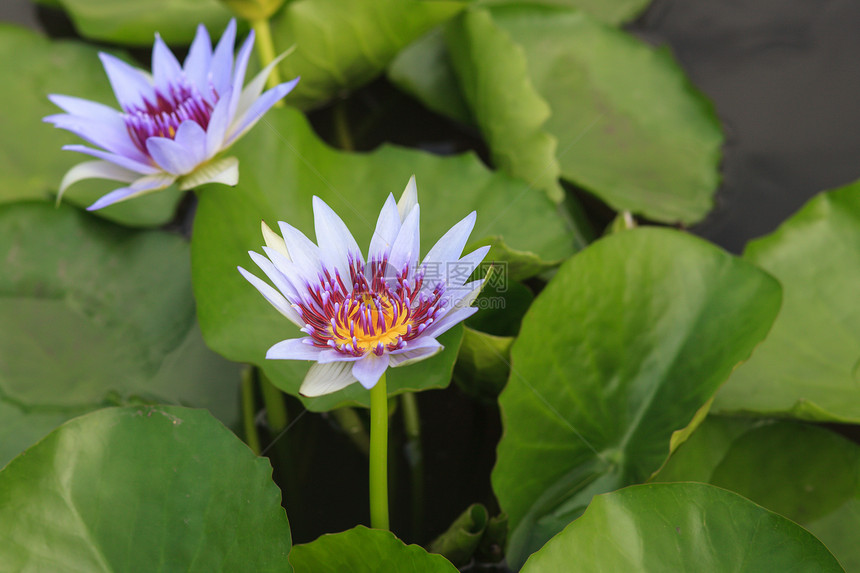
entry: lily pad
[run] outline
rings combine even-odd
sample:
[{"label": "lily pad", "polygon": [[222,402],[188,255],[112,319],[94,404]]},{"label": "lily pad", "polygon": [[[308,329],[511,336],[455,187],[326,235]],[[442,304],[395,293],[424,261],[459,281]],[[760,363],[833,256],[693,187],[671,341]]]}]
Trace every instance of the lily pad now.
[{"label": "lily pad", "polygon": [[290,529],[268,459],[256,457],[238,438],[205,411],[176,407],[144,407],[107,408],[67,422],[0,471],[0,549],[5,570],[84,571],[144,571],[176,570],[202,572],[258,571],[289,572]]},{"label": "lily pad", "polygon": [[668,571],[731,571],[753,573],[764,571],[799,572],[842,572],[842,568],[825,546],[810,533],[787,519],[765,509],[734,493],[704,484],[685,483],[632,486],[619,491],[595,497],[582,517],[571,524],[526,562],[522,573],[546,573],[569,570],[572,562],[580,572],[614,571],[637,572]]},{"label": "lily pad", "polygon": [[829,430],[808,424],[784,421],[775,422],[741,418],[711,416],[675,452],[653,480],[658,482],[697,481],[709,483],[735,492],[801,525],[819,538],[849,571],[860,570],[860,550],[856,542],[856,532],[860,527],[860,446]]},{"label": "lily pad", "polygon": [[[521,48],[527,58],[529,79],[552,112],[542,128],[557,140],[556,154],[562,177],[587,189],[616,209],[632,211],[657,221],[691,223],[701,220],[710,211],[719,181],[720,148],[723,140],[718,119],[710,103],[690,83],[667,49],[653,49],[635,38],[580,11],[533,6],[501,6],[492,10],[493,22]],[[510,106],[534,104],[509,99]],[[474,66],[488,66],[487,60],[477,60]],[[493,65],[515,65],[498,59]],[[480,101],[481,106],[498,95]],[[495,91],[508,88],[500,84]]]},{"label": "lily pad", "polygon": [[714,412],[774,415],[824,421],[860,422],[860,307],[857,303],[860,281],[860,182],[819,195],[770,235],[749,243],[743,257],[763,268],[781,281],[785,295],[784,305],[771,333],[749,362],[737,370],[717,395],[714,404]]},{"label": "lily pad", "polygon": [[[0,399],[18,412],[0,423],[22,424],[21,415],[41,427],[107,404],[134,400],[190,404],[210,408],[227,423],[234,424],[238,415],[238,365],[230,364],[206,348],[198,328],[191,291],[188,244],[178,236],[156,231],[130,231],[64,205],[58,208],[46,203],[19,203],[0,207],[0,260],[4,260],[4,271],[0,276]],[[32,433],[15,433],[13,442],[4,444],[12,455],[34,442]]]},{"label": "lily pad", "polygon": [[345,532],[324,535],[312,542],[295,546],[289,556],[296,573],[340,573],[346,571],[357,573],[375,573],[379,571],[408,571],[412,573],[456,573],[457,569],[442,556],[429,553],[418,545],[406,545],[391,533],[386,531],[358,526]]},{"label": "lily pad", "polygon": [[66,9],[78,32],[83,36],[96,40],[126,45],[151,46],[156,32],[169,44],[191,44],[198,24],[204,24],[212,36],[217,38],[226,26],[233,14],[219,0],[59,0],[60,4]]},{"label": "lily pad", "polygon": [[281,73],[286,77],[302,76],[302,80],[287,99],[292,104],[302,108],[314,107],[368,82],[381,73],[400,50],[432,28],[460,11],[464,3],[451,1],[383,0],[356,0],[346,3],[339,0],[292,0],[272,19],[272,33],[278,50],[283,51],[295,45],[295,51],[280,64]]},{"label": "lily pad", "polygon": [[[502,260],[515,248],[548,265],[574,252],[574,237],[554,205],[540,194],[531,193],[522,183],[500,174],[492,174],[472,155],[444,158],[388,146],[369,154],[349,154],[330,149],[313,134],[301,112],[286,108],[271,110],[264,123],[232,148],[240,161],[240,183],[234,188],[208,186],[201,191],[192,242],[194,286],[203,333],[211,347],[230,359],[258,364],[278,387],[295,396],[309,362],[264,360],[267,349],[280,340],[301,336],[296,328],[272,308],[236,270],[237,266],[256,269],[247,252],[259,249],[263,243],[260,228],[261,218],[271,225],[282,219],[311,236],[313,227],[312,195],[320,196],[342,217],[361,247],[366,250],[379,210],[390,192],[398,198],[410,176],[416,174],[421,204],[422,245],[425,252],[450,227],[473,210],[478,210],[478,220],[467,251],[501,236],[510,247],[492,249],[487,259]],[[388,372],[391,392],[447,385],[463,332],[457,327],[440,340],[450,349],[431,359]],[[326,410],[352,401],[368,405],[369,395],[356,386],[320,398],[303,400],[309,409]]]},{"label": "lily pad", "polygon": [[504,429],[492,478],[494,491],[512,526],[507,559],[515,567],[581,513],[595,495],[647,480],[668,458],[673,432],[687,427],[736,365],[747,357],[768,332],[780,306],[780,287],[774,279],[756,267],[690,235],[669,229],[640,228],[602,238],[564,264],[529,309],[512,349],[511,376],[499,399]]},{"label": "lily pad", "polygon": [[[0,55],[6,77],[11,78],[0,93],[0,204],[30,199],[54,202],[61,180],[69,168],[86,160],[86,156],[61,149],[63,145],[82,142],[76,136],[42,122],[42,118],[61,111],[46,98],[51,93],[70,95],[116,107],[116,101],[95,48],[72,41],[53,42],[29,30],[0,23]],[[153,226],[163,224],[172,218],[181,195],[174,187],[164,191],[147,195],[136,200],[117,204],[96,212],[98,216],[133,226]],[[101,196],[124,184],[115,182],[89,180],[75,184],[64,196],[63,200],[81,206],[88,206]],[[112,51],[117,57],[123,54]]]}]

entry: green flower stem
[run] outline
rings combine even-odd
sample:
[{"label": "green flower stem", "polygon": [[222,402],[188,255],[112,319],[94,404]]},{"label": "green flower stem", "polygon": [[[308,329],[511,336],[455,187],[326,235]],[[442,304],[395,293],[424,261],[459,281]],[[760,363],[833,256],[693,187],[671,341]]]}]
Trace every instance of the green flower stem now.
[{"label": "green flower stem", "polygon": [[370,445],[370,438],[365,428],[359,415],[354,408],[348,407],[342,407],[331,411],[330,413],[355,446],[365,455],[369,455]]},{"label": "green flower stem", "polygon": [[241,390],[243,421],[246,442],[252,451],[258,456],[261,450],[260,443],[255,424],[256,410],[254,400],[254,377],[253,367],[247,365],[243,370],[241,376]]},{"label": "green flower stem", "polygon": [[384,372],[376,385],[370,390],[371,412],[371,418],[370,422],[371,434],[369,463],[370,503],[370,517],[371,527],[385,530],[389,530],[387,457],[388,453],[388,405],[386,376]]},{"label": "green flower stem", "polygon": [[287,426],[288,422],[288,414],[284,402],[282,392],[276,387],[260,372],[259,378],[263,401],[265,408],[267,421],[270,428],[273,432],[278,432]]},{"label": "green flower stem", "polygon": [[402,413],[407,442],[406,448],[408,461],[411,471],[412,515],[412,536],[420,538],[422,535],[424,487],[424,474],[423,451],[421,441],[421,430],[420,417],[415,393],[408,392],[401,395]]},{"label": "green flower stem", "polygon": [[[255,32],[258,57],[262,68],[264,68],[272,62],[276,58],[275,50],[268,19],[252,20],[250,23]],[[267,79],[267,87],[270,89],[280,84],[281,79],[278,67],[276,65],[272,70]],[[283,101],[279,101],[274,104],[275,107],[283,107]]]}]

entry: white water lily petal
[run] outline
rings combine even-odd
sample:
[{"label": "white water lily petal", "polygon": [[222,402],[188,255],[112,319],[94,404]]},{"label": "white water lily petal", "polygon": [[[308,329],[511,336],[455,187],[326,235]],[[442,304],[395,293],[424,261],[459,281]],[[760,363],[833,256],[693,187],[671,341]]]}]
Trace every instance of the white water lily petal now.
[{"label": "white water lily petal", "polygon": [[261,228],[265,244],[270,248],[275,250],[289,260],[289,254],[287,250],[286,245],[282,237],[276,233],[263,221],[261,221]]},{"label": "white water lily petal", "polygon": [[432,338],[428,338],[419,340],[422,344],[413,346],[400,350],[390,352],[390,367],[396,367],[403,366],[427,359],[442,351],[444,348],[439,342]]},{"label": "white water lily petal", "polygon": [[354,362],[352,368],[352,373],[359,383],[367,389],[373,388],[389,365],[389,355],[385,354],[378,356],[371,352],[363,357],[362,359]]},{"label": "white water lily petal", "polygon": [[250,108],[253,103],[257,100],[262,93],[267,80],[274,68],[288,55],[294,51],[295,47],[292,47],[279,55],[252,79],[245,87],[241,93],[235,113],[237,117],[240,121]]},{"label": "white water lily petal", "polygon": [[420,211],[420,206],[416,204],[403,222],[389,254],[389,264],[395,273],[400,273],[408,264],[410,273],[414,273],[416,269],[420,246],[420,233],[419,229]]},{"label": "white water lily petal", "polygon": [[423,264],[428,265],[436,265],[450,261],[458,260],[473,229],[476,221],[476,212],[473,211],[443,235],[430,250],[423,260]]},{"label": "white water lily petal", "polygon": [[400,229],[401,225],[401,221],[396,202],[391,194],[389,194],[378,218],[368,251],[368,261],[375,260],[380,260],[388,255]]},{"label": "white water lily petal", "polygon": [[267,301],[289,320],[300,327],[303,325],[297,312],[292,308],[287,300],[284,296],[269,285],[251,273],[241,267],[237,267],[242,276],[252,284],[264,297]]},{"label": "white water lily petal", "polygon": [[233,157],[227,157],[212,161],[198,168],[190,174],[180,178],[180,190],[189,190],[208,183],[218,183],[230,186],[234,186],[238,183],[239,173],[239,163],[237,158]]},{"label": "white water lily petal", "polygon": [[319,197],[314,196],[312,200],[315,226],[315,233],[320,251],[320,256],[325,267],[336,269],[345,281],[349,281],[350,271],[350,261],[359,261],[363,265],[364,261],[359,248],[353,236],[338,215]]},{"label": "white water lily petal", "polygon": [[290,339],[279,342],[268,349],[266,356],[267,359],[301,360],[316,360],[322,349],[306,343],[307,338]]},{"label": "white water lily petal", "polygon": [[414,175],[412,175],[409,180],[405,189],[397,205],[401,221],[405,221],[407,216],[411,213],[412,209],[418,205],[417,188],[416,180]]},{"label": "white water lily petal", "polygon": [[290,225],[284,222],[278,222],[290,257],[302,277],[308,282],[312,282],[317,279],[320,269],[320,257],[319,248],[302,233]]},{"label": "white water lily petal", "polygon": [[139,178],[140,174],[106,161],[97,160],[81,163],[71,168],[65,175],[60,185],[56,202],[59,203],[66,189],[71,185],[79,181],[87,179],[104,179],[115,180],[130,183]]},{"label": "white water lily petal", "polygon": [[62,147],[63,150],[75,151],[96,157],[113,163],[125,168],[144,175],[158,174],[160,171],[157,167],[145,164],[131,158],[101,150],[90,148],[86,146],[77,144],[70,144]]},{"label": "white water lily petal", "polygon": [[322,364],[316,363],[312,364],[299,390],[300,394],[309,397],[314,397],[338,391],[355,382],[356,380],[352,374],[352,364],[343,362],[333,362],[335,363]]},{"label": "white water lily petal", "polygon": [[86,209],[89,211],[100,209],[112,204],[152,192],[167,188],[175,181],[175,177],[168,174],[159,173],[138,178],[128,187],[115,190],[99,199]]}]

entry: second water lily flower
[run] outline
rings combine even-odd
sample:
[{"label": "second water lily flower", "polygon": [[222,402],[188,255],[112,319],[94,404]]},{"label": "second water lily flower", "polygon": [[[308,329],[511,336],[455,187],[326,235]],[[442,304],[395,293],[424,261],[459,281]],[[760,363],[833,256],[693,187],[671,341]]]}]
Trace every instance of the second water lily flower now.
[{"label": "second water lily flower", "polygon": [[253,126],[269,108],[293,89],[298,78],[262,93],[266,79],[279,60],[275,60],[243,88],[245,73],[254,42],[254,32],[250,33],[235,59],[233,53],[237,25],[232,19],[214,50],[205,27],[200,25],[183,66],[158,35],[153,48],[151,75],[103,52],[100,57],[122,111],[91,101],[65,95],[49,95],[51,101],[68,113],[47,116],[44,120],[76,134],[97,148],[80,145],[68,145],[63,148],[99,158],[76,166],[66,174],[60,186],[59,196],[72,184],[83,179],[96,178],[115,180],[130,184],[102,197],[88,209],[93,210],[178,183],[181,189],[189,189],[205,183],[216,182],[235,185],[238,179],[237,159],[217,157]]},{"label": "second water lily flower", "polygon": [[356,381],[368,389],[373,387],[388,367],[395,367],[430,357],[442,349],[437,337],[478,310],[471,305],[480,290],[484,279],[465,282],[488,253],[489,247],[482,247],[461,258],[461,253],[475,224],[476,213],[472,212],[447,232],[430,250],[419,265],[419,208],[414,176],[410,181],[399,203],[390,194],[382,209],[365,260],[354,238],[343,222],[325,202],[314,196],[313,205],[317,245],[293,227],[281,221],[282,238],[263,224],[266,256],[250,251],[252,258],[276,288],[240,267],[239,271],[283,315],[301,328],[306,337],[281,341],[268,349],[267,358],[315,361],[299,389],[304,396],[316,396],[337,391]]}]

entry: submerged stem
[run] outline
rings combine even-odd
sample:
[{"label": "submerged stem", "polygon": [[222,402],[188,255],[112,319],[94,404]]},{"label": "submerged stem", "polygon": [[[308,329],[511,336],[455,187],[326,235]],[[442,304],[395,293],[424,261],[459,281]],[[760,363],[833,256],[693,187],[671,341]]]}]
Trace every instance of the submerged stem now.
[{"label": "submerged stem", "polygon": [[[256,48],[261,66],[263,69],[270,64],[276,57],[275,50],[268,19],[252,20],[250,23],[256,34]],[[279,70],[276,65],[272,70],[267,79],[267,87],[270,89],[280,84],[281,80]],[[280,107],[284,106],[283,101],[279,101],[274,104],[274,107]]]},{"label": "submerged stem", "polygon": [[246,442],[251,450],[257,455],[260,455],[261,447],[255,424],[256,412],[254,401],[254,376],[253,367],[247,365],[243,370],[241,376],[241,391],[242,401],[243,423]]},{"label": "submerged stem", "polygon": [[403,423],[407,439],[406,451],[411,474],[412,510],[412,536],[421,538],[422,533],[421,529],[424,519],[423,511],[424,489],[424,474],[423,451],[421,441],[421,425],[416,396],[411,391],[401,395]]},{"label": "submerged stem", "polygon": [[260,384],[262,396],[266,412],[266,418],[269,426],[273,433],[277,433],[287,426],[288,421],[288,414],[284,402],[282,392],[269,381],[261,372],[260,375]]},{"label": "submerged stem", "polygon": [[371,418],[370,422],[371,434],[369,465],[370,523],[373,528],[389,530],[387,457],[388,453],[388,404],[386,382],[386,376],[384,372],[376,384],[370,391],[371,411]]}]

